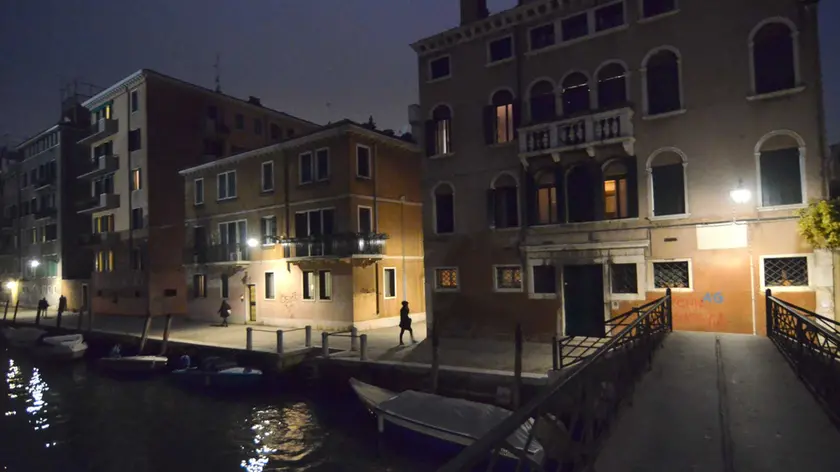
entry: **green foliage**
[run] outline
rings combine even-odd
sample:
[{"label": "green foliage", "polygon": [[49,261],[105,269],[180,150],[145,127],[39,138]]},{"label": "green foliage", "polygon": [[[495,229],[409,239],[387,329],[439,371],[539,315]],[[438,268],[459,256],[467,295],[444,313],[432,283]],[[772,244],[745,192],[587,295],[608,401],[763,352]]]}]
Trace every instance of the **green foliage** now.
[{"label": "green foliage", "polygon": [[808,206],[798,212],[799,220],[798,224],[800,233],[814,248],[821,249],[836,249],[840,248],[840,199],[832,200],[820,200],[811,202]]}]

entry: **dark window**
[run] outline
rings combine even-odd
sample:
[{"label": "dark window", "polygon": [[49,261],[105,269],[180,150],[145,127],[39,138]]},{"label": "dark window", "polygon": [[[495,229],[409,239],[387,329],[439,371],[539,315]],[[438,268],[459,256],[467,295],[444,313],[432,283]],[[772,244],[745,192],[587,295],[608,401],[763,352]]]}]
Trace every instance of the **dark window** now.
[{"label": "dark window", "polygon": [[133,270],[143,270],[143,253],[141,248],[134,248],[131,252],[130,261],[132,271]]},{"label": "dark window", "polygon": [[624,68],[620,63],[611,63],[601,68],[598,72],[597,78],[598,105],[599,109],[610,109],[622,106],[627,103],[626,72]]},{"label": "dark window", "polygon": [[329,179],[330,173],[330,156],[329,149],[321,149],[316,152],[316,180],[321,181]]},{"label": "dark window", "polygon": [[358,209],[358,229],[360,233],[373,233],[373,227],[372,208],[359,206]]},{"label": "dark window", "polygon": [[145,226],[144,223],[143,208],[133,208],[132,211],[132,229],[141,229]]},{"label": "dark window", "polygon": [[55,224],[48,224],[45,228],[45,237],[46,241],[52,241],[57,239],[57,225]]},{"label": "dark window", "polygon": [[331,300],[332,296],[332,288],[331,271],[327,270],[321,270],[318,274],[319,278],[318,281],[318,285],[319,299],[324,300]]},{"label": "dark window", "polygon": [[490,217],[491,227],[500,228],[509,228],[519,226],[518,213],[518,191],[515,180],[509,175],[503,175],[494,182],[494,188],[489,190],[488,207]]},{"label": "dark window", "polygon": [[309,183],[313,181],[312,156],[312,152],[302,153],[299,157],[300,177],[300,183],[302,184]]},{"label": "dark window", "polygon": [[130,130],[128,138],[128,143],[129,151],[133,151],[141,149],[141,129]]},{"label": "dark window", "polygon": [[224,274],[223,273],[220,277],[221,287],[221,297],[224,298],[228,298],[229,296],[229,279],[228,275]]},{"label": "dark window", "polygon": [[762,27],[753,38],[753,54],[755,85],[755,93],[761,94],[790,89],[796,86],[794,50],[794,42],[791,30],[788,26],[782,23],[771,23]]},{"label": "dark window", "polygon": [[450,76],[451,72],[450,67],[450,56],[445,56],[430,61],[429,65],[430,73],[429,79],[432,80],[444,78]]},{"label": "dark window", "polygon": [[690,282],[689,265],[687,261],[673,261],[669,262],[653,262],[653,271],[654,287],[658,289],[673,288],[690,288]]},{"label": "dark window", "polygon": [[556,284],[556,271],[554,265],[542,265],[538,266],[533,266],[533,279],[534,293],[539,294],[556,294],[557,289]]},{"label": "dark window", "polygon": [[357,145],[356,148],[356,174],[358,177],[371,178],[371,159],[370,148],[365,146]]},{"label": "dark window", "polygon": [[262,165],[262,173],[261,171],[262,180],[261,191],[266,192],[274,190],[274,166],[273,162],[263,162]]},{"label": "dark window", "polygon": [[135,112],[139,110],[139,97],[138,92],[139,91],[135,90],[130,92],[130,97],[131,105],[130,105],[132,113],[133,112]]},{"label": "dark window", "polygon": [[653,165],[652,170],[653,198],[653,212],[654,216],[678,215],[685,213],[685,198],[684,175],[682,163],[675,163],[666,165]]},{"label": "dark window", "polygon": [[440,184],[435,191],[435,231],[440,234],[454,233],[454,192],[451,186],[447,184]]},{"label": "dark window", "polygon": [[295,130],[291,128],[289,128],[286,130],[287,138],[291,138],[295,136]]},{"label": "dark window", "polygon": [[579,38],[585,36],[589,33],[588,26],[588,13],[582,13],[577,15],[563,19],[561,23],[562,35],[563,41],[567,41]]},{"label": "dark window", "polygon": [[243,130],[244,128],[244,116],[241,114],[236,114],[235,117],[235,128],[239,130]]},{"label": "dark window", "polygon": [[492,63],[504,60],[513,57],[513,40],[511,35],[507,37],[498,39],[490,42],[489,45],[489,62]]},{"label": "dark window", "polygon": [[280,127],[276,124],[272,123],[270,126],[270,136],[272,140],[278,140],[282,139]]},{"label": "dark window", "polygon": [[385,268],[383,273],[384,285],[384,298],[396,298],[396,268]]},{"label": "dark window", "polygon": [[194,205],[200,205],[204,203],[204,179],[194,179]]},{"label": "dark window", "polygon": [[262,135],[263,129],[263,123],[261,119],[257,118],[255,119],[254,120],[254,130],[255,134],[260,135]]},{"label": "dark window", "polygon": [[760,155],[761,186],[762,206],[766,207],[782,205],[799,204],[803,203],[799,160],[800,156],[797,147],[770,151],[762,151]]},{"label": "dark window", "polygon": [[275,299],[275,289],[274,272],[265,272],[265,299]]},{"label": "dark window", "polygon": [[769,287],[808,286],[809,283],[807,257],[790,257],[768,258],[764,258],[764,286]]},{"label": "dark window", "polygon": [[212,120],[213,120],[217,119],[218,115],[218,110],[216,106],[212,105],[209,105],[207,111],[207,117]]},{"label": "dark window", "polygon": [[682,107],[680,93],[679,60],[676,54],[669,50],[663,50],[650,57],[646,64],[646,73],[648,104],[648,114],[654,115],[678,110]]},{"label": "dark window", "polygon": [[260,230],[262,237],[262,244],[267,245],[272,245],[276,243],[277,237],[277,220],[276,216],[271,216],[269,217],[262,217],[260,222],[261,226]]},{"label": "dark window", "polygon": [[590,110],[590,90],[587,76],[580,72],[575,72],[568,75],[564,80],[562,84],[563,115],[572,115]]},{"label": "dark window", "polygon": [[540,81],[531,87],[529,98],[531,118],[533,122],[541,122],[550,121],[556,118],[556,97],[554,91],[554,87],[549,81]]},{"label": "dark window", "polygon": [[530,50],[539,50],[554,45],[555,41],[555,36],[554,23],[544,25],[534,28],[529,31],[530,45]]},{"label": "dark window", "polygon": [[610,268],[611,274],[611,293],[622,294],[631,294],[638,293],[637,276],[636,264],[611,264]]},{"label": "dark window", "polygon": [[643,0],[643,17],[648,18],[672,11],[676,9],[676,0]]},{"label": "dark window", "polygon": [[622,2],[613,4],[595,10],[595,31],[602,31],[624,25],[624,3]]}]

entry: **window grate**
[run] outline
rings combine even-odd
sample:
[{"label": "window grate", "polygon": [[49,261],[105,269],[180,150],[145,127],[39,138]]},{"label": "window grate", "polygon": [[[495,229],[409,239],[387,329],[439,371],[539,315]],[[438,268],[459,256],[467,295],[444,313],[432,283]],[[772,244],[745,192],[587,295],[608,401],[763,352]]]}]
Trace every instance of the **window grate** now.
[{"label": "window grate", "polygon": [[517,266],[501,266],[496,268],[496,288],[502,290],[521,290],[522,286],[521,267]]},{"label": "window grate", "polygon": [[808,286],[808,270],[806,257],[782,257],[778,258],[764,258],[764,272],[765,286],[770,287],[803,286]]},{"label": "window grate", "polygon": [[436,273],[437,283],[437,288],[442,289],[455,289],[458,287],[457,274],[457,269],[437,269],[437,275]]},{"label": "window grate", "polygon": [[653,263],[653,269],[654,287],[659,289],[670,288],[690,288],[689,265],[687,261],[675,261],[673,262],[657,262]]},{"label": "window grate", "polygon": [[636,264],[629,263],[631,264],[611,264],[611,273],[612,293],[619,294],[633,294],[638,293],[637,275]]}]

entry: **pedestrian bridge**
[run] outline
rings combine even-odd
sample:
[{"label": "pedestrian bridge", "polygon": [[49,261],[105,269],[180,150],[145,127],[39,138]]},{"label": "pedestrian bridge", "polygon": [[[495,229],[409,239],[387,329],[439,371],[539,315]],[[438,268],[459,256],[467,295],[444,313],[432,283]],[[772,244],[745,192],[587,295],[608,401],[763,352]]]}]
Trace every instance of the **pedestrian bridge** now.
[{"label": "pedestrian bridge", "polygon": [[[607,322],[608,338],[582,354],[573,365],[564,368],[557,381],[438,471],[499,470],[510,461],[498,461],[500,455],[517,456],[519,471],[597,472],[688,471],[810,471],[840,471],[840,324],[773,297],[768,290],[766,300],[768,337],[671,331],[671,294]],[[506,441],[510,434],[527,422],[533,422],[528,441],[537,440],[546,450],[547,461],[537,465]],[[563,360],[562,341],[559,356]]]}]

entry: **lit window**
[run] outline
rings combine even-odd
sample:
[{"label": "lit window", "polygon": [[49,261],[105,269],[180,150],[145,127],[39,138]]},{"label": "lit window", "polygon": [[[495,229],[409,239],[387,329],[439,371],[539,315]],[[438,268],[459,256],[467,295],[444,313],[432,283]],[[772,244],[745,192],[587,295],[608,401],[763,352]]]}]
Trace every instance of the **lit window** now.
[{"label": "lit window", "polygon": [[515,265],[517,266],[495,266],[495,289],[498,291],[521,291],[522,287],[522,271],[521,266]]},{"label": "lit window", "polygon": [[628,200],[628,188],[627,169],[620,163],[615,163],[609,165],[605,172],[604,185],[605,219],[616,219],[629,217]]},{"label": "lit window", "polygon": [[303,274],[303,300],[315,300],[316,286],[315,271],[303,271],[302,276]]},{"label": "lit window", "polygon": [[665,262],[652,262],[654,288],[658,289],[675,288],[690,288],[691,285],[689,265],[688,261],[669,261]]},{"label": "lit window", "polygon": [[142,187],[141,176],[141,172],[140,168],[136,168],[131,171],[131,181],[130,186],[132,191],[141,189]]},{"label": "lit window", "polygon": [[320,300],[331,300],[332,296],[332,286],[331,271],[327,270],[322,270],[318,272],[318,291]]},{"label": "lit window", "polygon": [[555,224],[559,222],[557,191],[554,172],[542,172],[538,178],[537,183],[537,224]]},{"label": "lit window", "polygon": [[263,237],[262,243],[265,245],[271,245],[275,244],[276,239],[277,235],[277,220],[276,216],[270,216],[261,218],[261,233]]},{"label": "lit window", "polygon": [[514,117],[513,96],[509,91],[503,90],[494,94],[492,98],[492,103],[488,109],[489,117],[487,121],[488,130],[487,137],[488,144],[501,143],[506,143],[514,140]]},{"label": "lit window", "polygon": [[454,290],[458,289],[458,272],[456,268],[440,268],[435,270],[435,286],[437,290]]},{"label": "lit window", "polygon": [[451,110],[445,105],[436,107],[432,114],[432,120],[427,123],[426,132],[426,150],[428,156],[437,156],[451,153]]},{"label": "lit window", "polygon": [[764,286],[769,287],[809,286],[807,257],[800,256],[798,257],[768,257],[763,259],[764,281]]},{"label": "lit window", "polygon": [[195,274],[193,277],[193,298],[206,298],[207,295],[206,290],[206,279],[205,275],[201,274]]}]

